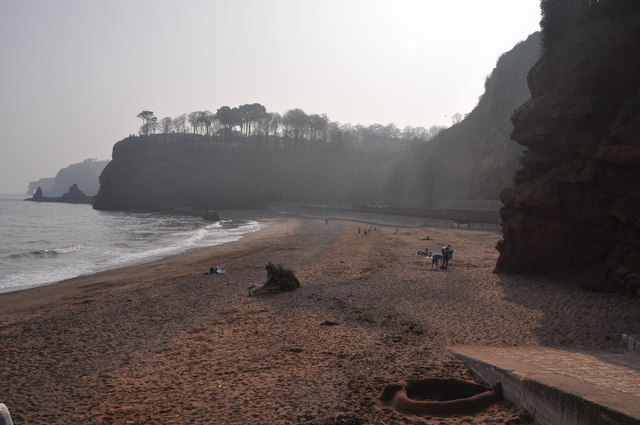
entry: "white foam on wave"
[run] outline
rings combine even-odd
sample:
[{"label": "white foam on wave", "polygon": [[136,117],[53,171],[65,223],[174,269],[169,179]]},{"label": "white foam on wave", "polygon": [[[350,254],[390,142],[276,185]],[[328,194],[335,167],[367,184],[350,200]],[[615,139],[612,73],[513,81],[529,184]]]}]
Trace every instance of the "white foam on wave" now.
[{"label": "white foam on wave", "polygon": [[0,279],[0,293],[25,288],[40,286],[68,279],[93,272],[91,263],[86,262],[76,262],[73,266],[69,265],[62,267],[32,270],[25,272],[14,273]]},{"label": "white foam on wave", "polygon": [[191,244],[194,244],[199,241],[206,237],[208,233],[214,229],[220,229],[222,226],[218,223],[214,223],[197,230],[190,236],[185,239],[185,240],[181,242],[182,245],[187,246]]},{"label": "white foam on wave", "polygon": [[243,235],[257,231],[261,229],[267,225],[254,221],[249,221],[235,228],[224,229],[221,223],[217,222],[191,232],[184,232],[185,237],[176,241],[172,244],[168,246],[121,255],[111,261],[112,264],[117,265],[130,264],[147,260],[157,259],[167,255],[181,253],[193,248],[201,247],[214,246],[239,240]]},{"label": "white foam on wave", "polygon": [[42,250],[42,252],[56,255],[60,254],[64,254],[76,252],[81,250],[85,248],[81,245],[73,245],[71,246],[70,246],[59,248],[48,249]]}]

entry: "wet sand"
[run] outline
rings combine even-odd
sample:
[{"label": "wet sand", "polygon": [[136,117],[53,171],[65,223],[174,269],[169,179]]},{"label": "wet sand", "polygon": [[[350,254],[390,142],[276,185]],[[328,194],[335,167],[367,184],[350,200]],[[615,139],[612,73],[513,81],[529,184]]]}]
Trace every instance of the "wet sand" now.
[{"label": "wet sand", "polygon": [[[444,377],[473,378],[462,363],[451,355],[448,346],[464,344],[504,346],[526,345],[617,349],[622,332],[640,332],[639,302],[616,294],[587,293],[576,287],[559,285],[542,278],[493,274],[499,233],[438,228],[402,229],[381,226],[367,235],[356,233],[359,223],[303,219],[275,218],[269,227],[233,243],[195,251],[143,265],[114,270],[20,292],[0,294],[0,401],[8,405],[16,424],[309,424],[321,425],[394,424],[519,424],[518,410],[503,401],[476,415],[451,417],[404,416],[377,404],[377,398],[385,384],[411,378]],[[293,268],[303,287],[296,291],[259,297],[247,297],[247,287],[267,280],[264,266],[269,260]],[[449,270],[430,270],[430,264],[415,252],[427,248],[433,250],[450,243],[455,251]],[[203,275],[212,265],[225,267],[225,275]],[[433,240],[419,241],[428,234]]]}]

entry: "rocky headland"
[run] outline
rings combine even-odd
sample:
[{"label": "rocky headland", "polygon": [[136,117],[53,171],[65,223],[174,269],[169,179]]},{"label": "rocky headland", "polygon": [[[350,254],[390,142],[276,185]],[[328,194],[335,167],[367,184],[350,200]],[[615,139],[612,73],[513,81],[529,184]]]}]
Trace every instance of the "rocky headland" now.
[{"label": "rocky headland", "polygon": [[259,208],[272,201],[291,201],[337,203],[380,203],[383,199],[382,188],[391,169],[400,159],[400,153],[354,152],[337,152],[330,150],[310,150],[299,152],[284,150],[258,150],[250,146],[227,146],[190,134],[173,134],[130,137],[114,144],[112,160],[100,176],[100,190],[94,199],[94,208],[104,210],[138,210],[166,211],[190,208],[201,210],[240,208]]},{"label": "rocky headland", "polygon": [[[502,56],[486,82],[486,90],[475,109],[459,123],[443,131],[433,139],[407,151],[393,152],[363,151],[356,146],[338,147],[310,145],[301,150],[287,148],[287,140],[236,140],[181,133],[147,135],[139,137],[129,137],[115,144],[111,161],[100,176],[100,190],[94,201],[94,208],[108,210],[133,210],[173,211],[263,207],[269,202],[304,202],[328,204],[361,204],[424,208],[439,208],[438,201],[450,199],[497,199],[500,190],[509,185],[517,167],[522,148],[508,139],[513,127],[510,121],[511,112],[530,96],[525,75],[539,56],[539,34],[535,33]],[[273,149],[274,142],[285,147]]]},{"label": "rocky headland", "polygon": [[[524,168],[516,174],[515,185],[502,192],[503,241],[498,243],[497,272],[550,272],[576,278],[586,287],[597,290],[620,290],[636,293],[640,285],[640,78],[640,2],[599,2],[582,10],[580,17],[546,39],[544,52],[527,77],[532,97],[513,114],[513,139],[528,149],[520,161]],[[555,10],[548,10],[547,22],[553,22]]]}]

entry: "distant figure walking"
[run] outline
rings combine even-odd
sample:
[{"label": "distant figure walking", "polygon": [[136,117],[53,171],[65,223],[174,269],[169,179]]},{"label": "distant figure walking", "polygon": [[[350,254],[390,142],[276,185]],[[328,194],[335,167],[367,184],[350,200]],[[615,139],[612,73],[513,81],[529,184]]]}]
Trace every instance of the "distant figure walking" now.
[{"label": "distant figure walking", "polygon": [[361,232],[361,227],[357,227],[359,228],[357,230],[359,235]]}]

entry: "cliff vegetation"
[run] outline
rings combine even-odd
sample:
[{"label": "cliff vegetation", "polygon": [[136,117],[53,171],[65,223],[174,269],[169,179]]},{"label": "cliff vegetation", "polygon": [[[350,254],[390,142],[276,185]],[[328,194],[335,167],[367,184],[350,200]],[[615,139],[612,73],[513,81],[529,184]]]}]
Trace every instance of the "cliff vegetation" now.
[{"label": "cliff vegetation", "polygon": [[428,143],[414,146],[394,172],[388,184],[388,193],[393,194],[389,203],[413,207],[437,208],[439,200],[458,199],[469,199],[492,200],[498,199],[500,191],[512,183],[512,177],[518,167],[518,159],[522,153],[522,147],[509,139],[513,128],[510,118],[512,111],[530,97],[526,79],[527,74],[539,56],[540,44],[539,33],[535,33],[500,57],[493,72],[486,79],[485,90],[476,107],[460,122],[441,132]]}]

